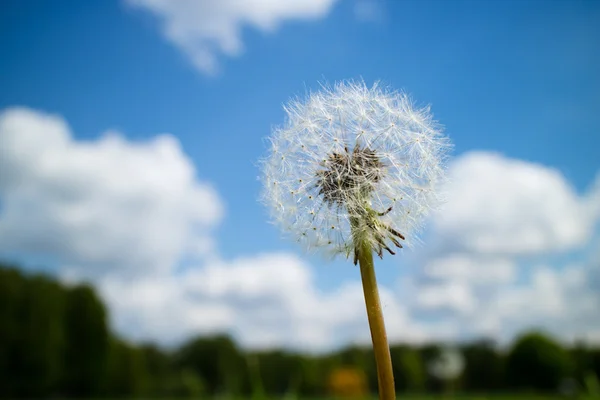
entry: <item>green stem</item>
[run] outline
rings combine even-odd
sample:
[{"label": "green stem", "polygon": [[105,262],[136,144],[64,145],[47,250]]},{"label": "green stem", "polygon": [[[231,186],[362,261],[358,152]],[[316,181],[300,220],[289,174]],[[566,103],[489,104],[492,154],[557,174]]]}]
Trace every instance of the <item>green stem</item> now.
[{"label": "green stem", "polygon": [[375,273],[372,250],[368,244],[363,242],[360,246],[358,257],[368,318],[377,368],[380,400],[391,400],[396,399],[391,358],[385,327]]}]

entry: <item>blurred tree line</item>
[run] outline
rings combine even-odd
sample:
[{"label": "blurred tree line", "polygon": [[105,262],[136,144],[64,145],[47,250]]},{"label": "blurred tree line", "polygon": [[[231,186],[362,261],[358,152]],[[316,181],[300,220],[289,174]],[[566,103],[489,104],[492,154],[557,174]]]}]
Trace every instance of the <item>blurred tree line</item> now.
[{"label": "blurred tree line", "polygon": [[[274,395],[288,397],[331,394],[342,395],[360,395],[377,391],[377,379],[373,355],[369,348],[348,347],[326,355],[309,355],[280,350],[254,352],[242,351],[228,336],[196,337],[174,350],[167,351],[150,344],[134,345],[115,336],[108,326],[106,309],[91,286],[65,286],[43,275],[27,275],[17,269],[0,264],[0,398],[61,397],[156,397],[249,396],[255,398]],[[600,349],[578,345],[567,349],[547,335],[533,332],[520,336],[506,351],[501,351],[490,341],[478,341],[458,347],[466,364],[453,386],[461,392],[479,392],[556,391],[566,378],[581,386],[592,377],[600,376]],[[397,391],[402,392],[442,391],[446,384],[428,373],[428,365],[440,355],[441,345],[431,344],[422,346],[395,345],[391,348]]]}]

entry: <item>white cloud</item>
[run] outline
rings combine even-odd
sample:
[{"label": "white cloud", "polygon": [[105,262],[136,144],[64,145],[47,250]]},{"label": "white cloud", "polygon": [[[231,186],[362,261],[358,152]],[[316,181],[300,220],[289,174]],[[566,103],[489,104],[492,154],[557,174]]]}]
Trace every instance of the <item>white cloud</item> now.
[{"label": "white cloud", "polygon": [[218,68],[217,54],[222,53],[228,56],[238,56],[242,51],[242,29],[248,26],[267,32],[273,32],[282,23],[287,20],[308,20],[322,18],[329,12],[336,0],[218,0],[125,0],[131,5],[148,10],[160,18],[163,32],[166,38],[182,50],[191,60],[194,65],[203,72],[211,74],[216,72]]},{"label": "white cloud", "polygon": [[506,341],[522,330],[537,327],[545,328],[566,339],[592,337],[600,328],[600,323],[595,315],[600,304],[600,264],[600,253],[591,254],[584,264],[535,266],[549,261],[558,254],[578,253],[594,247],[592,242],[599,219],[600,179],[583,195],[578,195],[559,171],[537,164],[507,158],[497,154],[474,151],[457,158],[450,167],[451,180],[447,187],[448,201],[444,210],[433,219],[430,247],[425,246],[416,257],[421,267],[417,275],[408,277],[406,303],[414,316],[428,316],[457,325],[459,335],[487,335]]},{"label": "white cloud", "polygon": [[447,324],[449,332],[453,332],[452,339],[458,339],[462,337],[490,337],[505,343],[524,330],[542,328],[566,340],[582,339],[586,340],[595,338],[594,333],[600,331],[600,321],[596,316],[600,303],[600,292],[594,280],[600,273],[600,265],[597,258],[586,264],[572,264],[559,269],[548,266],[539,266],[529,270],[527,274],[514,281],[500,281],[493,286],[486,281],[473,280],[466,276],[457,275],[440,278],[433,282],[408,277],[402,286],[406,291],[402,304],[408,308],[409,319],[418,322],[425,318]]},{"label": "white cloud", "polygon": [[[175,343],[193,334],[220,331],[234,332],[242,345],[253,347],[289,346],[312,350],[324,350],[348,341],[367,343],[370,339],[362,290],[358,282],[346,283],[328,294],[317,290],[310,268],[296,256],[283,253],[258,255],[253,257],[235,259],[229,262],[217,261],[200,268],[190,269],[181,274],[167,276],[151,275],[140,280],[122,281],[120,276],[109,277],[99,283],[100,291],[110,305],[115,324],[120,331],[141,339],[159,338],[165,343]],[[390,338],[409,340],[425,340],[434,330],[409,320],[406,311],[391,292],[383,286],[381,290],[383,308],[387,319]]]},{"label": "white cloud", "polygon": [[208,184],[197,181],[193,164],[184,156],[177,140],[169,135],[160,135],[149,141],[134,143],[111,131],[94,141],[78,141],[73,138],[66,122],[60,117],[23,108],[3,110],[0,118],[0,251],[21,252],[56,258],[63,265],[85,265],[89,274],[103,273],[112,268],[133,273],[169,269],[184,255],[191,257],[203,255],[196,253],[211,251],[209,229],[221,220],[223,207],[217,193]]},{"label": "white cloud", "polygon": [[540,165],[484,152],[473,152],[462,156],[453,163],[450,172],[451,182],[448,188],[449,199],[447,205],[434,221],[435,229],[439,240],[452,247],[469,252],[493,255],[517,255],[549,253],[580,248],[590,239],[598,217],[597,205],[593,206],[589,200],[597,197],[598,189],[584,197],[578,196],[570,185],[559,171]]},{"label": "white cloud", "polygon": [[[61,272],[63,280],[93,279],[109,307],[115,328],[127,337],[175,344],[197,333],[223,331],[233,333],[244,346],[288,346],[320,351],[349,342],[369,343],[370,338],[360,281],[345,282],[332,290],[320,290],[309,265],[293,254],[256,254],[234,259],[223,259],[211,246],[211,230],[223,216],[222,201],[209,184],[198,181],[195,169],[173,136],[163,134],[146,141],[132,142],[113,131],[91,141],[75,140],[63,118],[23,108],[14,108],[0,112],[0,254],[13,253],[53,257],[65,267]],[[416,258],[420,260],[418,273],[404,278],[403,286],[395,291],[384,284],[380,287],[389,340],[417,342],[485,334],[506,341],[523,329],[541,325],[564,338],[599,338],[600,324],[595,314],[600,306],[600,253],[590,253],[589,259],[557,268],[546,264],[552,251],[571,252],[594,247],[590,241],[600,215],[600,178],[585,195],[577,195],[557,170],[488,153],[470,153],[456,159],[450,168],[449,202],[443,214],[433,221],[431,237]],[[196,267],[180,270],[181,260],[196,256]]]},{"label": "white cloud", "polygon": [[432,279],[453,280],[469,283],[495,285],[513,282],[516,278],[516,265],[512,260],[499,258],[497,259],[487,257],[475,256],[471,254],[450,254],[442,258],[432,260],[422,267],[425,276]]},{"label": "white cloud", "polygon": [[417,304],[421,310],[432,310],[430,309],[445,310],[459,314],[472,312],[476,305],[476,300],[471,292],[470,288],[466,283],[450,282],[449,283],[429,285],[423,286],[419,288],[418,294],[415,299]]},{"label": "white cloud", "polygon": [[597,311],[600,306],[600,292],[589,285],[589,279],[600,267],[596,265],[585,266],[579,265],[570,265],[561,270],[545,266],[535,268],[528,282],[518,285],[513,285],[500,288],[488,302],[481,304],[474,319],[487,314],[489,324],[496,334],[508,339],[521,330],[531,327],[543,327],[566,339],[584,338],[600,328],[600,322],[597,317]]}]

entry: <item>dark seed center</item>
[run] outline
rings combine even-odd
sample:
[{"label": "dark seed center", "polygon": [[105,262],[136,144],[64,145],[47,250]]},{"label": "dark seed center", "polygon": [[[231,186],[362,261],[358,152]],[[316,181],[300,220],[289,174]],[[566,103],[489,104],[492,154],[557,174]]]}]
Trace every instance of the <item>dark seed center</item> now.
[{"label": "dark seed center", "polygon": [[320,165],[325,169],[317,171],[317,184],[320,193],[328,205],[335,205],[339,206],[348,205],[349,201],[368,198],[368,196],[374,189],[374,184],[380,181],[383,176],[383,164],[375,152],[367,147],[361,147],[358,143],[350,153],[346,147],[344,152],[334,152],[325,160]]},{"label": "dark seed center", "polygon": [[[386,243],[386,239],[390,241],[398,248],[403,248],[398,239],[405,240],[404,236],[393,228],[381,222],[378,217],[382,217],[391,211],[392,207],[380,213],[369,208],[368,202],[374,189],[375,184],[383,178],[385,165],[379,158],[375,151],[357,144],[351,153],[346,147],[344,152],[334,152],[320,164],[324,169],[316,172],[318,189],[328,206],[346,207],[352,215],[350,219],[354,228],[363,227],[368,231],[374,246],[374,251],[382,258],[384,248],[391,254],[396,254]],[[359,245],[354,246],[354,264],[356,265],[361,251]]]}]

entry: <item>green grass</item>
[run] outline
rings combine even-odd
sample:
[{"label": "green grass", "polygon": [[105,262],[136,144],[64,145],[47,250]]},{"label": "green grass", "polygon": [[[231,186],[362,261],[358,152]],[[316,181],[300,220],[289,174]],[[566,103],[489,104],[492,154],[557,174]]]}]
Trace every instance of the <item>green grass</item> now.
[{"label": "green grass", "polygon": [[453,396],[433,395],[410,395],[408,396],[398,396],[397,400],[553,400],[564,399],[563,397],[557,396],[528,395],[457,395]]},{"label": "green grass", "polygon": [[[438,395],[402,395],[397,395],[397,400],[564,400],[567,398],[557,395],[518,395],[493,395],[495,394],[487,395],[454,395],[450,396]],[[350,398],[334,398],[306,399],[300,398],[297,400],[357,400]],[[373,398],[363,399],[361,400],[378,400],[374,396]],[[580,397],[576,399],[586,400],[591,398]]]},{"label": "green grass", "polygon": [[[456,395],[428,394],[419,395],[397,394],[397,400],[564,400],[568,398],[557,395],[539,395],[533,394],[529,395],[525,394],[514,395],[506,394],[478,394],[464,395],[458,394]],[[295,400],[377,400],[377,397],[359,398],[355,398],[349,397],[345,398],[341,397],[338,398],[332,397],[307,398],[299,397]],[[591,400],[593,397],[577,397],[577,399],[584,400]],[[267,398],[270,400],[281,400],[283,399]]]}]

